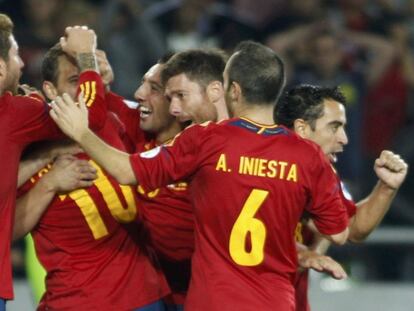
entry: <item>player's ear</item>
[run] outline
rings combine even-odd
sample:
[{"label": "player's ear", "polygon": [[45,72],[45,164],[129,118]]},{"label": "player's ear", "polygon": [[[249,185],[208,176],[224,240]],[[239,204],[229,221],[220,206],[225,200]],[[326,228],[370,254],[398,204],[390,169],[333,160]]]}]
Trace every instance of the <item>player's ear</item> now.
[{"label": "player's ear", "polygon": [[301,119],[295,119],[293,125],[293,129],[295,132],[296,133],[303,138],[306,138],[307,135],[306,134],[307,127],[309,126],[307,122],[305,120]]},{"label": "player's ear", "polygon": [[213,81],[211,82],[210,82],[206,89],[206,91],[209,101],[213,103],[216,102],[224,97],[224,93],[223,84],[219,81]]},{"label": "player's ear", "polygon": [[230,97],[233,101],[237,101],[241,98],[242,94],[242,91],[240,85],[236,82],[234,80],[230,86]]},{"label": "player's ear", "polygon": [[58,93],[56,88],[52,82],[48,81],[44,81],[42,87],[44,93],[49,100],[54,100],[58,95]]},{"label": "player's ear", "polygon": [[2,89],[7,76],[7,65],[6,61],[2,58],[0,56],[0,89]]}]

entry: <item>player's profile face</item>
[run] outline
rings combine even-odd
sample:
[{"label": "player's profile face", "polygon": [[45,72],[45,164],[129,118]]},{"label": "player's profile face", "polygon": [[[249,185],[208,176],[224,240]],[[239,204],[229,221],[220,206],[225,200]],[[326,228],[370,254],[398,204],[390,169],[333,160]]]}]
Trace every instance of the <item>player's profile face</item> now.
[{"label": "player's profile face", "polygon": [[345,130],[346,120],[345,107],[341,104],[333,100],[325,99],[323,103],[324,107],[324,113],[322,117],[316,120],[315,126],[315,130],[308,129],[306,138],[312,140],[320,146],[331,162],[337,162],[337,154],[343,151],[344,146],[349,142]]},{"label": "player's profile face", "polygon": [[56,88],[58,95],[65,93],[69,94],[72,99],[76,100],[76,94],[79,77],[79,70],[74,61],[72,61],[66,56],[63,55],[58,57],[58,72]]},{"label": "player's profile face", "polygon": [[16,94],[20,79],[21,75],[21,71],[24,65],[22,60],[19,55],[17,42],[15,41],[14,36],[11,35],[9,38],[11,45],[8,55],[9,58],[7,62],[7,73],[6,78],[4,84],[4,91],[10,91],[14,94]]},{"label": "player's profile face", "polygon": [[166,85],[166,94],[170,101],[170,113],[174,116],[181,122],[191,121],[195,123],[202,123],[211,120],[215,121],[217,118],[217,111],[214,105],[209,100],[205,89],[196,82],[191,80],[183,73],[169,79]]},{"label": "player's profile face", "polygon": [[150,132],[158,133],[170,126],[174,119],[169,113],[169,107],[168,102],[164,94],[164,89],[161,83],[161,73],[163,66],[162,64],[156,64],[150,68],[143,78],[140,85],[135,93],[135,99],[139,102],[140,118],[140,126],[142,130]]}]

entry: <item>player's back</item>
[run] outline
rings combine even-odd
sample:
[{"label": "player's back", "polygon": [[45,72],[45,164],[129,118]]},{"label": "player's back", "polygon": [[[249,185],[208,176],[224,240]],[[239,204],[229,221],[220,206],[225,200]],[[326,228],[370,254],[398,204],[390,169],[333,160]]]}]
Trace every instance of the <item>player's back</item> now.
[{"label": "player's back", "polygon": [[196,250],[193,257],[192,283],[186,306],[189,310],[273,310],[294,310],[294,291],[292,285],[293,277],[297,267],[294,234],[295,227],[306,206],[310,212],[323,213],[323,209],[329,200],[335,205],[338,197],[328,194],[333,192],[335,185],[330,178],[325,178],[320,174],[329,164],[321,160],[323,156],[315,146],[304,141],[284,127],[265,127],[243,119],[233,119],[217,125],[211,125],[212,130],[207,129],[204,135],[201,130],[202,141],[198,165],[199,168],[191,179],[191,191],[195,209],[196,229]]},{"label": "player's back", "polygon": [[34,98],[26,96],[14,96],[10,93],[5,93],[0,98],[0,169],[2,173],[0,180],[0,279],[0,297],[9,299],[13,299],[10,254],[10,245],[12,229],[11,229],[15,203],[18,167],[21,153],[23,149],[28,143],[44,138],[49,138],[56,137],[58,133],[57,129],[49,118],[43,102],[38,98]]},{"label": "player's back", "polygon": [[151,190],[174,181],[189,180],[191,200],[194,208],[195,230],[195,250],[192,260],[192,278],[185,306],[186,310],[275,310],[294,310],[294,302],[292,281],[296,267],[296,252],[294,240],[294,230],[305,208],[314,218],[315,223],[322,234],[334,234],[342,232],[347,226],[347,217],[338,194],[338,184],[330,166],[320,149],[283,127],[264,127],[243,119],[232,119],[217,124],[211,123],[189,127],[174,139],[170,145],[153,149],[144,153],[131,155],[130,162],[139,183],[145,189]]}]

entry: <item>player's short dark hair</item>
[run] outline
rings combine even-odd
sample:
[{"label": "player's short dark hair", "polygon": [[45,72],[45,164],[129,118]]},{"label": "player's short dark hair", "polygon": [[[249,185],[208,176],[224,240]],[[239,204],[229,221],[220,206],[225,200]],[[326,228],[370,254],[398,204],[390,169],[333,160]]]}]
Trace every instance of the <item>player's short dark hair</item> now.
[{"label": "player's short dark hair", "polygon": [[236,47],[235,52],[231,58],[227,70],[229,81],[229,88],[232,82],[238,83],[241,88],[243,96],[248,103],[261,104],[275,104],[283,90],[285,83],[285,79],[284,64],[280,57],[271,49],[259,43],[251,41],[243,41]]},{"label": "player's short dark hair", "polygon": [[174,55],[175,53],[171,51],[167,51],[163,56],[160,56],[162,57],[158,59],[157,64],[164,64],[168,62]]},{"label": "player's short dark hair", "polygon": [[199,84],[202,88],[206,88],[211,82],[216,81],[223,82],[223,73],[227,58],[226,54],[222,51],[218,49],[193,49],[177,53],[166,63],[161,75],[161,82],[165,85],[170,78],[184,73],[188,79]]},{"label": "player's short dark hair", "polygon": [[0,13],[0,57],[7,62],[9,59],[9,51],[11,47],[10,36],[13,32],[14,25],[12,21],[7,15],[3,14]]},{"label": "player's short dark hair", "polygon": [[305,84],[297,86],[286,92],[275,108],[275,115],[274,115],[276,123],[283,125],[289,128],[293,128],[295,119],[302,119],[309,123],[312,129],[315,129],[316,120],[322,117],[324,113],[324,108],[323,101],[326,99],[332,99],[346,106],[346,100],[339,87],[324,87]]},{"label": "player's short dark hair", "polygon": [[58,61],[59,57],[64,56],[66,57],[76,65],[76,61],[70,56],[63,51],[60,43],[58,43],[48,50],[43,59],[41,70],[43,81],[49,81],[56,85],[58,79],[59,73],[58,68],[59,70],[59,63]]}]

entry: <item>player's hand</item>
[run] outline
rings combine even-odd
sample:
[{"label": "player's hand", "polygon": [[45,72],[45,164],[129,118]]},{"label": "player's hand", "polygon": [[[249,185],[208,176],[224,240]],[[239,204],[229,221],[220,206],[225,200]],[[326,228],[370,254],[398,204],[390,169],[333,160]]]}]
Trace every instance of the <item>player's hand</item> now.
[{"label": "player's hand", "polygon": [[58,157],[53,164],[51,169],[43,178],[48,179],[46,181],[50,183],[56,193],[69,192],[79,188],[89,187],[97,177],[96,169],[85,160],[81,160],[71,155],[66,154]]},{"label": "player's hand", "polygon": [[106,53],[102,50],[97,49],[96,52],[97,59],[99,71],[100,74],[104,85],[107,87],[113,82],[114,78],[114,74],[111,66],[107,58]]},{"label": "player's hand", "polygon": [[347,278],[347,274],[340,264],[328,256],[320,255],[314,251],[306,250],[298,250],[298,263],[300,268],[308,269],[312,269],[316,271],[326,273],[338,280]]},{"label": "player's hand", "polygon": [[94,31],[86,26],[76,26],[72,27],[67,27],[65,30],[65,36],[60,38],[60,43],[62,47],[63,51],[75,57],[77,55],[83,53],[95,53],[97,44],[97,37]]},{"label": "player's hand", "polygon": [[80,142],[81,137],[88,131],[88,111],[85,103],[83,97],[83,93],[80,93],[78,97],[79,104],[74,102],[68,94],[64,93],[62,97],[58,96],[51,104],[50,115],[62,131],[68,136],[77,142]]},{"label": "player's hand", "polygon": [[408,165],[399,155],[387,150],[383,150],[380,155],[375,161],[374,166],[374,170],[378,178],[385,184],[389,187],[394,190],[398,189],[403,182],[407,174],[408,170]]},{"label": "player's hand", "polygon": [[51,142],[48,142],[48,149],[47,151],[51,159],[54,160],[58,157],[62,155],[73,155],[84,152],[82,148],[77,144],[69,140],[65,141]]}]

